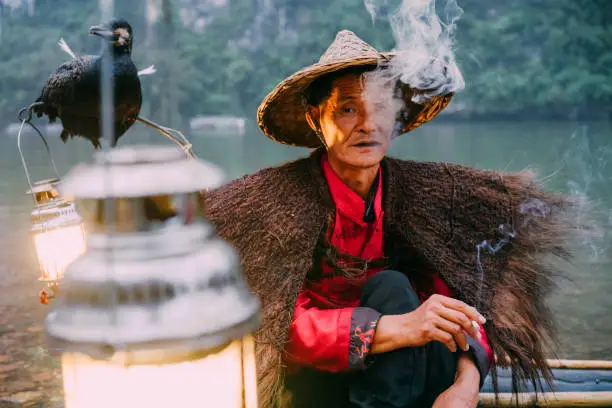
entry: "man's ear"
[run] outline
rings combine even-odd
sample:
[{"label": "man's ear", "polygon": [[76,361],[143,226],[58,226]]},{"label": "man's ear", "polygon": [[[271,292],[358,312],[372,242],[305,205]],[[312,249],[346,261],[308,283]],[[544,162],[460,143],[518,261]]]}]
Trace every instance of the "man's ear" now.
[{"label": "man's ear", "polygon": [[312,130],[316,132],[319,132],[320,126],[319,127],[320,119],[320,112],[318,107],[314,106],[308,105],[306,111],[305,116],[308,123]]}]

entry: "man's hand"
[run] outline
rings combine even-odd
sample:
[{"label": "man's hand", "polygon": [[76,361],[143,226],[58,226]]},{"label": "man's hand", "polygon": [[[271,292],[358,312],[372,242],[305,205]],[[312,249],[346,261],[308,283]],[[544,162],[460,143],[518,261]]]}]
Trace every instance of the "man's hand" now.
[{"label": "man's hand", "polygon": [[464,352],[459,358],[456,378],[454,384],[441,394],[438,397],[431,408],[474,408],[478,405],[480,375],[478,369],[469,355]]},{"label": "man's hand", "polygon": [[466,333],[470,334],[473,338],[480,338],[479,324],[472,324],[473,321],[482,324],[486,321],[484,317],[478,313],[476,309],[456,299],[436,294],[432,296],[414,311],[401,315],[386,315],[381,317],[377,329],[371,353],[382,353],[403,347],[419,347],[433,340],[443,342],[451,352],[457,351],[457,344],[462,350],[467,351],[469,347],[467,342]]}]

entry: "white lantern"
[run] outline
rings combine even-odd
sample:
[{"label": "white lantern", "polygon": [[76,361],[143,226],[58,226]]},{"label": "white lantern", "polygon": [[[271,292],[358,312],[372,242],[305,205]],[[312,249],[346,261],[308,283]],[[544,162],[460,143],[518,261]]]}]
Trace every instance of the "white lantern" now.
[{"label": "white lantern", "polygon": [[50,293],[43,289],[39,296],[41,303],[45,304],[56,296],[60,279],[64,276],[65,268],[85,251],[85,234],[82,220],[76,211],[74,204],[61,197],[57,188],[60,179],[50,179],[33,183],[31,188],[27,193],[32,195],[35,202],[35,207],[31,214],[31,229],[39,263],[41,275],[39,279],[47,283]]},{"label": "white lantern", "polygon": [[53,347],[62,350],[65,408],[180,407],[256,408],[257,402],[253,332],[259,324],[259,301],[248,290],[242,278],[236,254],[229,245],[215,236],[213,228],[205,222],[199,208],[199,192],[220,185],[223,177],[217,168],[201,161],[187,158],[181,150],[170,147],[123,147],[95,154],[94,164],[78,166],[65,177],[61,191],[75,198],[88,229],[87,252],[68,267],[63,284],[62,294],[47,317],[45,324],[48,337]]}]

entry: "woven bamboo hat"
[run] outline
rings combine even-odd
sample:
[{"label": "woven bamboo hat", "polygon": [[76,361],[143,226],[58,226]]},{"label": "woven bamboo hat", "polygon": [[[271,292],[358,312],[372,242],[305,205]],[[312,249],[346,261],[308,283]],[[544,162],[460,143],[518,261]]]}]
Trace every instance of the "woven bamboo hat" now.
[{"label": "woven bamboo hat", "polygon": [[[321,141],[310,127],[305,117],[304,93],[314,80],[323,75],[351,67],[362,66],[375,66],[380,63],[388,62],[397,54],[392,52],[380,53],[352,32],[347,30],[342,30],[336,36],[334,41],[321,57],[317,63],[304,68],[290,76],[277,85],[264,99],[258,109],[258,124],[266,136],[278,142],[289,145],[313,148],[321,146]],[[435,96],[423,105],[417,105],[410,100],[416,91],[405,87],[404,96],[408,108],[403,122],[402,133],[412,130],[430,120],[446,107],[450,101],[452,94]]]}]

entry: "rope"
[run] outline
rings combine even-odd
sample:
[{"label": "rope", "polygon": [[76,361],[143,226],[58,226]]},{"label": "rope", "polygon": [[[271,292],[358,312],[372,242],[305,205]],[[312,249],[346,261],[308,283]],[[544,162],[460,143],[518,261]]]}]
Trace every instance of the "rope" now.
[{"label": "rope", "polygon": [[181,147],[185,154],[191,158],[197,158],[193,151],[192,145],[182,132],[171,128],[162,126],[148,119],[138,116],[136,120],[148,126],[157,130],[164,135]]}]

